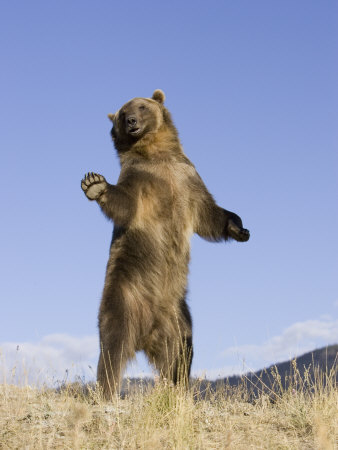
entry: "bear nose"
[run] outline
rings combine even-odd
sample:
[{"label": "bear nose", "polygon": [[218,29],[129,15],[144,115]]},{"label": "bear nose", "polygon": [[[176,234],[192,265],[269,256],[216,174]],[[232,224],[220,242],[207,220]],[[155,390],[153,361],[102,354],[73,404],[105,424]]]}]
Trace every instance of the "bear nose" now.
[{"label": "bear nose", "polygon": [[134,127],[137,123],[136,117],[132,116],[129,116],[127,119],[127,123],[129,127]]}]

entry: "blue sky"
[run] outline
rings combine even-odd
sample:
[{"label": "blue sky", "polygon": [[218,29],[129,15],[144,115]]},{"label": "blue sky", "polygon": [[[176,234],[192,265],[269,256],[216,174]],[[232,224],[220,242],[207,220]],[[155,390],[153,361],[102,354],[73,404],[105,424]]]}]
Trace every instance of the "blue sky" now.
[{"label": "blue sky", "polygon": [[[47,366],[61,372],[72,364],[80,371],[89,364],[95,366],[98,353],[97,316],[112,228],[97,206],[87,201],[79,186],[84,172],[97,171],[114,184],[119,174],[119,165],[110,137],[110,124],[106,116],[134,96],[151,96],[155,88],[163,89],[185,150],[219,204],[239,214],[252,233],[249,243],[212,244],[193,237],[188,296],[194,322],[194,372],[212,376],[239,371],[239,367],[258,368],[338,340],[338,239],[338,194],[338,87],[338,6],[336,1],[268,1],[160,2],[68,1],[49,2],[33,0],[29,2],[2,1],[0,5],[1,61],[0,81],[1,159],[1,282],[0,347],[8,368],[18,359],[44,370]],[[148,370],[142,360],[135,372]]]}]

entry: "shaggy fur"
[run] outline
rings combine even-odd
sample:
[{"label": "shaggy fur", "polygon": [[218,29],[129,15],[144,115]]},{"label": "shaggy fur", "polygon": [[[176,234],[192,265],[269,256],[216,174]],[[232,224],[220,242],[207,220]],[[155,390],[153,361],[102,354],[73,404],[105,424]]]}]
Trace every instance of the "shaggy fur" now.
[{"label": "shaggy fur", "polygon": [[246,242],[249,238],[249,230],[243,229],[240,217],[218,206],[200,178],[193,165],[185,155],[169,112],[163,105],[165,97],[162,91],[156,90],[151,98],[136,98],[128,102],[115,114],[108,115],[114,124],[111,134],[121,162],[121,171],[117,185],[108,184],[102,175],[88,173],[81,182],[82,189],[90,200],[96,200],[106,216],[114,221],[114,231],[99,314],[99,323],[101,350],[97,377],[107,398],[116,390],[127,361],[134,357],[136,352],[142,350],[162,375],[174,382],[186,382],[189,376],[192,357],[192,321],[186,301],[186,292],[191,235],[195,233],[210,241],[221,241],[230,238]]}]

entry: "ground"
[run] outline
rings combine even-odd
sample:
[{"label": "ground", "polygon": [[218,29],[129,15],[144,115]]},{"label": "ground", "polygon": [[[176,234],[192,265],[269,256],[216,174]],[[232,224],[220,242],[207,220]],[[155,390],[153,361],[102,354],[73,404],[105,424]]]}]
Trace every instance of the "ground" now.
[{"label": "ground", "polygon": [[201,393],[201,383],[196,379],[189,391],[160,382],[153,387],[141,383],[123,398],[116,396],[109,402],[104,401],[94,385],[85,392],[77,386],[69,385],[58,391],[8,385],[0,385],[0,449],[24,448],[29,449],[181,449],[307,449],[337,449],[338,424],[337,417],[338,394],[335,384],[335,373],[311,381],[311,385],[296,386],[272,398],[269,394],[261,394],[253,401],[248,401],[247,387],[244,383],[238,388],[221,387],[217,393],[208,392],[208,388]]}]

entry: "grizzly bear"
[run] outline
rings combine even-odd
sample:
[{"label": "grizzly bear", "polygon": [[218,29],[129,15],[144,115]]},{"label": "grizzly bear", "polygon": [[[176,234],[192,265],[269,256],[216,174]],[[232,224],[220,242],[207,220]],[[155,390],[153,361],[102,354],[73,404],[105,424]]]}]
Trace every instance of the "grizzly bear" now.
[{"label": "grizzly bear", "polygon": [[101,350],[98,366],[97,377],[106,399],[118,390],[121,376],[127,363],[137,352],[142,350],[161,375],[174,383],[187,383],[193,355],[192,340],[192,320],[186,300],[187,279],[191,236],[195,233],[210,241],[225,241],[231,238],[243,243],[249,239],[249,231],[243,228],[241,217],[218,206],[204,184],[194,166],[184,153],[170,114],[164,105],[165,95],[161,90],[155,90],[151,98],[133,98],[114,114],[107,115],[113,123],[111,135],[120,160],[121,171],[116,185],[109,184],[103,176],[90,172],[81,180],[81,187],[89,200],[96,200],[105,215],[115,223],[99,314],[99,327]]}]

